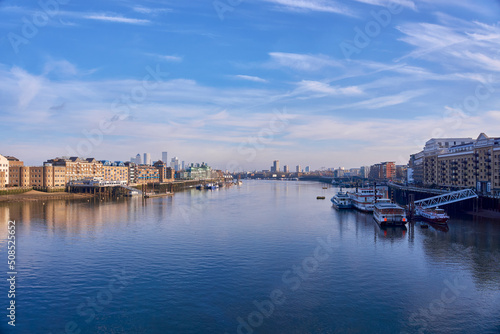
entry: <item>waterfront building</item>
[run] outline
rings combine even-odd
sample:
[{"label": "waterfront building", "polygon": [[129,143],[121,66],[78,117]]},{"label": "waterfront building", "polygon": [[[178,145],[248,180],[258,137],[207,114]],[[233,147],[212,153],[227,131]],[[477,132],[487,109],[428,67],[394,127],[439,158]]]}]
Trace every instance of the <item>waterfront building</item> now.
[{"label": "waterfront building", "polygon": [[363,178],[369,178],[370,168],[370,166],[361,166],[359,172],[359,176]]},{"label": "waterfront building", "polygon": [[[12,187],[29,186],[29,170],[27,174],[26,171],[27,167],[24,167],[24,163],[18,159],[10,156],[4,157],[8,160],[9,164],[9,179],[8,186]],[[21,185],[25,183],[26,185]],[[27,180],[27,184],[26,183]]]},{"label": "waterfront building", "polygon": [[[408,165],[408,183],[419,185],[423,184],[423,177],[424,157],[424,153],[423,151],[418,153],[410,155],[410,159]],[[411,173],[411,178],[410,176]]]},{"label": "waterfront building", "polygon": [[360,168],[351,168],[349,171],[349,173],[351,177],[355,176],[359,176],[360,172]]},{"label": "waterfront building", "polygon": [[192,166],[187,168],[184,171],[180,173],[180,178],[190,180],[201,180],[210,179],[213,177],[213,173],[212,168],[207,165],[203,163],[198,167]]},{"label": "waterfront building", "polygon": [[339,178],[341,178],[345,176],[345,171],[343,167],[341,167],[337,169],[334,172],[334,177]]},{"label": "waterfront building", "polygon": [[65,183],[68,183],[70,181],[83,179],[88,178],[103,177],[103,167],[102,163],[93,158],[89,158],[85,159],[77,157],[72,157],[68,158],[59,158],[51,159],[45,162],[43,166],[65,167]]},{"label": "waterfront building", "polygon": [[136,167],[135,174],[135,183],[139,184],[156,183],[160,182],[160,173],[159,169],[153,166],[145,165],[140,165]]},{"label": "waterfront building", "polygon": [[7,158],[1,155],[0,156],[0,188],[5,188],[9,183],[9,162]]},{"label": "waterfront building", "polygon": [[126,163],[119,161],[113,162],[105,160],[99,162],[101,162],[103,166],[103,181],[122,181],[128,183],[129,181],[129,167],[124,164]]},{"label": "waterfront building", "polygon": [[136,171],[137,165],[135,162],[131,161],[132,162],[125,162],[124,164],[128,169],[128,184],[135,184],[136,182]]},{"label": "waterfront building", "polygon": [[160,183],[173,182],[175,178],[175,171],[170,167],[168,167],[166,163],[160,160],[160,161],[155,162],[154,167],[158,169],[159,173],[159,181]]},{"label": "waterfront building", "polygon": [[146,165],[152,165],[152,162],[150,153],[144,153],[144,159],[143,164]]},{"label": "waterfront building", "polygon": [[423,180],[424,185],[431,186],[451,187],[458,188],[474,188],[480,193],[492,195],[500,195],[500,138],[489,137],[482,132],[477,139],[467,142],[466,139],[453,141],[455,144],[448,143],[448,146],[435,144],[440,139],[432,139],[425,144],[427,148],[430,141],[433,149],[424,149]]},{"label": "waterfront building", "polygon": [[390,180],[395,179],[396,175],[396,167],[395,162],[384,162],[370,166],[369,178],[371,179],[378,180]]},{"label": "waterfront building", "polygon": [[396,167],[395,178],[400,181],[406,181],[407,179],[407,170],[408,166],[406,165],[396,165]]}]

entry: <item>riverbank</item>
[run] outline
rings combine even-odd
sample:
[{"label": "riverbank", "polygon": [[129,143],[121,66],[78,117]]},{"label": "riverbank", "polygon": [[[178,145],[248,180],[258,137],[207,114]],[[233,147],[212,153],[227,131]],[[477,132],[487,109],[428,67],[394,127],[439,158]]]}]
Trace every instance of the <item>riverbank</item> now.
[{"label": "riverbank", "polygon": [[89,194],[77,193],[79,194],[62,192],[54,193],[49,193],[33,190],[29,191],[24,193],[8,195],[4,195],[0,196],[0,203],[6,203],[32,201],[59,200],[57,199],[83,199],[95,197],[93,194]]}]

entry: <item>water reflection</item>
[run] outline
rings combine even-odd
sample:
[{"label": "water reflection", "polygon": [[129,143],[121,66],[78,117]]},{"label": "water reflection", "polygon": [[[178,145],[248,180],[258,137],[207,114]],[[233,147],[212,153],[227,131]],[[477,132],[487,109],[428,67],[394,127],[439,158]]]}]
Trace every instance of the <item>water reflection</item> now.
[{"label": "water reflection", "polygon": [[[85,332],[98,332],[102,327],[118,333],[132,332],[175,333],[236,333],[238,317],[245,317],[256,310],[253,300],[263,301],[277,287],[286,291],[287,301],[254,333],[329,333],[342,328],[361,328],[360,332],[415,332],[408,319],[412,313],[427,307],[446,286],[443,282],[459,275],[466,278],[467,289],[456,304],[447,305],[447,315],[435,323],[436,332],[452,332],[458,322],[464,322],[464,332],[475,333],[474,321],[484,324],[500,311],[499,304],[489,304],[488,312],[474,313],[483,303],[498,301],[500,286],[500,224],[466,217],[451,218],[448,232],[433,228],[421,229],[418,224],[408,224],[407,228],[380,228],[371,215],[352,210],[334,210],[329,200],[339,189],[322,190],[322,184],[279,181],[246,181],[242,186],[214,191],[187,190],[172,197],[147,199],[129,198],[112,201],[102,200],[29,202],[0,205],[0,225],[14,219],[20,222],[19,236],[23,241],[24,318],[33,332],[42,325],[54,332],[63,332],[65,323],[75,318],[83,322],[75,311],[81,300],[94,296],[99,280],[107,282],[109,268],[125,267],[140,278],[119,294]],[[292,290],[282,280],[283,274],[311,258],[320,238],[326,240],[331,235],[332,253],[317,269],[305,275],[300,290]],[[7,228],[2,225],[0,242],[5,242]],[[318,194],[325,194],[327,201],[315,200]],[[78,237],[66,243],[68,235]],[[40,307],[49,301],[51,308]],[[485,325],[486,332],[496,327]]]}]

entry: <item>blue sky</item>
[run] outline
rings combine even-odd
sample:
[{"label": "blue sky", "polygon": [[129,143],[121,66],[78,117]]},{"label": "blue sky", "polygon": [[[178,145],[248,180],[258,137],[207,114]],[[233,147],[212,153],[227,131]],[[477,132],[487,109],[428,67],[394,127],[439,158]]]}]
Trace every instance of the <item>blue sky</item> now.
[{"label": "blue sky", "polygon": [[44,9],[37,2],[0,0],[0,154],[17,156],[28,164],[37,165],[50,158],[74,154],[112,160],[126,160],[138,153],[150,152],[153,159],[159,159],[163,150],[188,162],[204,162],[221,169],[266,169],[278,158],[282,165],[309,165],[313,168],[354,167],[385,161],[404,163],[432,137],[477,137],[481,131],[493,136],[500,136],[500,24],[500,1],[402,0],[361,0],[339,1],[316,0],[92,1],[47,0]]}]

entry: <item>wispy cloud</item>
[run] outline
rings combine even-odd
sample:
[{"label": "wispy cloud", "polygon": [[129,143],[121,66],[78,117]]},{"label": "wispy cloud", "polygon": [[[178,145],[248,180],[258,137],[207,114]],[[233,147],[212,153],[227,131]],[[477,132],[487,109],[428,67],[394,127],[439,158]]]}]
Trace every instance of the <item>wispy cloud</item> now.
[{"label": "wispy cloud", "polygon": [[172,12],[172,9],[168,8],[152,8],[141,6],[136,6],[132,9],[136,12],[143,14],[152,14],[156,15],[156,14]]},{"label": "wispy cloud", "polygon": [[234,77],[239,79],[256,82],[266,83],[269,81],[267,80],[256,76],[242,75],[235,75]]},{"label": "wispy cloud", "polygon": [[[355,86],[344,87],[336,86],[330,86],[329,84],[322,82],[306,80],[302,80],[302,81],[298,83],[298,88],[294,92],[294,94],[301,94],[308,93],[312,97],[330,96],[345,95],[350,96],[363,94],[363,91],[359,87]],[[318,93],[316,94],[310,94],[312,93]]]},{"label": "wispy cloud", "polygon": [[320,0],[263,0],[263,1],[271,3],[278,5],[282,8],[293,11],[311,11],[333,13],[349,16],[355,16],[352,10],[346,6],[338,4],[334,1]]},{"label": "wispy cloud", "polygon": [[416,6],[414,2],[410,0],[355,0],[355,1],[367,4],[386,7],[392,4],[399,5],[415,10],[416,10]]},{"label": "wispy cloud", "polygon": [[151,23],[151,21],[149,20],[144,19],[128,18],[123,16],[117,15],[112,15],[95,13],[93,14],[87,14],[83,16],[83,18],[93,20],[103,21],[108,22],[121,23],[139,25],[146,25]]},{"label": "wispy cloud", "polygon": [[333,59],[323,55],[313,55],[290,53],[276,52],[272,52],[268,54],[270,55],[274,64],[280,66],[292,68],[292,69],[302,71],[317,71],[323,68],[328,67],[342,66],[339,62]]},{"label": "wispy cloud", "polygon": [[391,95],[377,97],[358,102],[332,107],[332,109],[349,109],[353,108],[374,109],[378,109],[391,106],[399,105],[409,101],[428,92],[428,90],[424,89],[414,90],[404,91],[400,93]]},{"label": "wispy cloud", "polygon": [[436,62],[441,64],[443,59],[447,59],[447,65],[452,66],[463,71],[476,71],[479,69],[500,71],[500,55],[497,48],[500,44],[500,27],[497,25],[492,25],[476,22],[469,22],[461,20],[455,20],[452,25],[448,16],[446,24],[416,23],[406,23],[397,28],[405,35],[400,40],[416,48],[406,55],[396,60],[398,61],[408,58],[420,58]]},{"label": "wispy cloud", "polygon": [[179,56],[175,55],[165,55],[150,53],[145,53],[145,55],[156,58],[156,59],[169,62],[182,62],[183,60],[183,58]]}]

